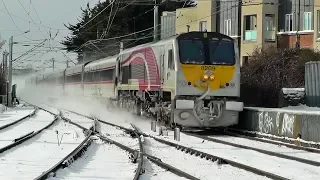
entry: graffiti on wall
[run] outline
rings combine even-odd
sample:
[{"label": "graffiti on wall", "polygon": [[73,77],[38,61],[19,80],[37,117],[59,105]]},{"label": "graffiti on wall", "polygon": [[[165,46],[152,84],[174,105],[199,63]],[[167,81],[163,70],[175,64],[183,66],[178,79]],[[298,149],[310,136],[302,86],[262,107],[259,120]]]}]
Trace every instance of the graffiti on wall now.
[{"label": "graffiti on wall", "polygon": [[284,136],[289,137],[293,137],[294,135],[294,123],[296,118],[295,115],[289,114],[290,113],[278,112],[259,112],[259,116],[258,121],[259,127],[258,127],[260,132],[271,134]]}]

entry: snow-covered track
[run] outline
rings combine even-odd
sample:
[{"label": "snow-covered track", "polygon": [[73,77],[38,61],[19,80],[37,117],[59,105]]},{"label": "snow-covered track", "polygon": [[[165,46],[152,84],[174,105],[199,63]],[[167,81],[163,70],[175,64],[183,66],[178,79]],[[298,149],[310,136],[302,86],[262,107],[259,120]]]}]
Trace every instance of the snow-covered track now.
[{"label": "snow-covered track", "polygon": [[91,144],[92,143],[92,139],[91,139],[93,132],[89,130],[89,131],[86,138],[82,141],[82,143],[64,158],[61,160],[51,168],[36,178],[34,179],[37,180],[44,180],[53,175],[54,175],[57,170],[63,168],[70,166],[73,162],[82,156]]},{"label": "snow-covered track", "polygon": [[[136,131],[135,128],[131,129],[101,120],[88,116],[84,115],[80,113],[64,109],[65,110],[81,116],[87,117],[89,119],[93,120],[97,120],[102,123],[111,126],[119,128],[123,130],[128,133],[134,133],[132,134],[138,133],[139,136],[148,137],[153,139],[159,142],[175,148],[191,155],[195,155],[200,158],[204,158],[211,161],[217,161],[221,163],[226,163],[237,168],[259,175],[278,180],[287,180],[288,178],[283,177],[276,174],[265,171],[252,166],[247,165],[242,163],[236,162],[230,159],[223,158],[215,155],[206,153],[198,150],[175,143],[162,139],[152,136],[146,134],[140,131]],[[169,170],[171,169],[174,174],[184,177],[188,179],[197,179],[197,178],[171,166],[165,163],[161,162],[161,159],[151,155],[145,153],[141,153],[146,157],[153,163],[158,163],[157,165],[161,167],[165,168]],[[123,149],[132,152],[133,154],[138,152],[122,144],[105,137],[101,136],[100,138],[110,143],[114,144]]]},{"label": "snow-covered track", "polygon": [[[193,180],[199,180],[199,179],[189,174],[174,167],[161,161],[162,160],[158,158],[150,155],[146,153],[143,151],[143,147],[141,137],[143,135],[138,135],[143,133],[134,125],[132,124],[130,125],[134,128],[134,132],[138,138],[139,142],[140,150],[140,160],[143,161],[143,156],[146,156],[150,161],[164,169],[168,170],[174,174],[178,175],[178,176]],[[140,171],[142,167],[142,163],[140,169]]]},{"label": "snow-covered track", "polygon": [[[298,139],[289,138],[271,135],[259,133],[260,132],[250,131],[241,130],[239,129],[230,128],[224,133],[228,133],[228,135],[241,137],[254,140],[272,144],[279,144],[295,149],[308,151],[309,152],[320,153],[320,144],[306,141],[301,141]],[[299,143],[299,146],[296,145],[296,143]]]},{"label": "snow-covered track", "polygon": [[37,111],[37,109],[33,109],[35,110],[33,111],[29,114],[17,120],[10,123],[4,125],[0,127],[0,130],[3,130],[12,126],[22,121],[35,115]]},{"label": "snow-covered track", "polygon": [[43,131],[47,129],[53,125],[58,119],[58,116],[55,116],[53,121],[41,129],[35,132],[32,132],[28,133],[25,135],[14,140],[14,142],[0,149],[0,153],[2,153],[17,146],[30,139],[39,134]]},{"label": "snow-covered track", "polygon": [[[61,108],[61,110],[62,110],[81,116],[85,117],[94,121],[92,122],[97,121],[103,124],[114,127],[114,128],[118,128],[122,130],[126,133],[131,135],[133,134],[138,138],[139,144],[139,150],[136,150],[129,147],[123,144],[111,139],[104,136],[100,133],[96,131],[95,130],[95,135],[96,135],[102,140],[111,144],[113,144],[126,151],[132,154],[133,156],[133,162],[138,162],[138,166],[135,172],[134,180],[138,180],[143,171],[142,166],[143,168],[143,161],[145,156],[148,159],[153,163],[164,169],[169,171],[174,174],[178,176],[193,180],[197,180],[199,179],[195,177],[170,165],[161,161],[161,159],[151,155],[144,152],[142,143],[141,136],[145,136],[135,125],[131,124],[132,128],[133,129],[131,129],[111,123],[101,120],[97,119],[93,117],[81,114],[76,112]],[[78,124],[71,121],[73,120],[63,117],[63,112],[61,118],[73,124]]]},{"label": "snow-covered track", "polygon": [[275,145],[279,145],[294,149],[299,150],[308,151],[306,152],[316,153],[320,154],[320,149],[312,148],[304,146],[300,146],[293,144],[288,143],[280,141],[270,140],[270,138],[264,138],[266,137],[261,138],[257,137],[256,136],[252,134],[248,135],[245,134],[247,133],[238,133],[234,131],[230,130],[226,130],[224,131],[220,131],[220,132],[230,136],[242,138],[255,141],[259,141],[265,143],[273,144]]},{"label": "snow-covered track", "polygon": [[277,157],[286,159],[291,160],[297,161],[303,163],[315,166],[320,166],[320,162],[316,161],[314,161],[297,157],[291,156],[288,155],[275,152],[266,150],[259,148],[252,147],[239,144],[226,141],[225,141],[211,137],[206,136],[193,133],[186,133],[185,131],[185,134],[191,136],[210,141],[217,143],[233,146],[235,147],[244,149],[257,151],[257,152],[265,154],[272,156],[276,156]]}]

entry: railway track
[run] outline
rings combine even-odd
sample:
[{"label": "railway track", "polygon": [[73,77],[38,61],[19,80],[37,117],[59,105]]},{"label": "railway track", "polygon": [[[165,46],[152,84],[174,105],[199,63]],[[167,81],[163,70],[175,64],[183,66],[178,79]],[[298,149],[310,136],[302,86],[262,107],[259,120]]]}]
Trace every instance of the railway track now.
[{"label": "railway track", "polygon": [[[318,143],[306,142],[297,140],[297,139],[281,137],[258,133],[259,132],[250,131],[246,131],[238,129],[233,128],[229,128],[227,132],[226,130],[225,133],[232,136],[243,137],[249,139],[254,139],[254,140],[272,144],[278,144],[286,146],[291,148],[304,150],[310,152],[315,152],[320,153],[320,144]],[[298,142],[299,146],[296,145]]]},{"label": "railway track", "polygon": [[[158,158],[149,154],[145,153],[143,149],[143,144],[141,138],[142,138],[141,133],[133,124],[131,124],[132,128],[133,129],[126,128],[103,121],[87,116],[85,116],[75,112],[71,112],[78,115],[83,116],[94,121],[98,121],[103,124],[117,128],[121,129],[124,132],[130,135],[130,138],[134,137],[138,139],[139,145],[139,146],[138,150],[134,149],[117,141],[103,135],[103,133],[96,131],[93,132],[93,136],[94,135],[101,139],[101,140],[110,144],[116,145],[118,147],[128,152],[132,155],[132,161],[134,162],[138,162],[138,165],[136,170],[134,171],[136,172],[133,179],[137,180],[143,172],[143,163],[146,159],[157,165],[165,170],[169,170],[171,173],[175,174],[180,177],[183,177],[187,179],[197,180],[199,179],[195,177],[170,165],[163,162]],[[73,122],[72,120],[67,118],[62,115],[61,118],[66,121],[83,129],[88,131],[89,129],[86,128],[77,123]],[[48,171],[45,173],[45,177],[49,177],[47,176],[51,174],[54,174],[57,169],[55,168],[51,168],[55,171]],[[54,167],[63,167],[63,165],[57,165]],[[66,159],[70,159],[72,157],[66,157]]]},{"label": "railway track", "polygon": [[[132,133],[136,133],[140,136],[147,137],[152,139],[163,144],[173,147],[178,150],[182,151],[188,154],[193,155],[200,158],[204,158],[210,161],[216,162],[223,164],[228,164],[232,166],[255,174],[260,176],[264,176],[273,179],[289,179],[279,175],[262,170],[255,167],[251,166],[238,162],[234,161],[230,158],[230,159],[223,157],[215,155],[212,154],[214,153],[208,153],[176,143],[165,140],[154,136],[148,135],[140,131],[124,127],[100,120],[72,111],[71,111],[64,109],[64,110],[83,116],[92,120],[96,120],[101,123],[116,127],[125,131],[125,132]],[[159,159],[160,162],[160,159],[153,156],[149,156],[144,153],[141,153],[147,157],[153,158],[153,160],[158,159]],[[177,172],[184,172],[178,169],[176,173],[175,170],[171,172],[175,173],[182,175],[178,173]],[[167,164],[167,168],[171,167],[173,168],[174,167]],[[192,176],[193,178],[190,177],[187,179],[191,179],[195,178],[196,179],[198,178]]]},{"label": "railway track", "polygon": [[19,118],[16,120],[12,122],[4,124],[5,125],[0,126],[0,131],[4,130],[13,126],[22,121],[35,115],[35,114],[37,110],[38,109],[34,109],[34,110],[30,112],[30,113],[26,115],[21,118]]},{"label": "railway track", "polygon": [[[19,137],[16,137],[9,139],[13,142],[9,143],[10,142],[8,139],[4,140],[2,140],[1,144],[3,145],[0,149],[0,153],[3,153],[23,143],[39,134],[43,131],[47,129],[53,125],[58,119],[58,117],[56,116],[54,116],[53,120],[47,124],[42,127],[38,129],[32,127],[30,132],[25,132],[20,135],[17,136]],[[12,135],[12,134],[15,135],[18,133],[20,133],[21,134],[21,132],[16,132],[16,131],[13,126],[16,125],[18,126],[18,122],[19,123],[20,123],[24,120],[33,116],[37,114],[38,110],[36,108],[35,111],[32,112],[28,115],[18,120],[11,123],[5,125],[1,127],[0,134],[3,136],[1,137],[6,137]],[[23,130],[25,130],[23,124],[19,124],[19,125],[23,127],[18,128],[18,131]],[[9,128],[12,128],[9,133]],[[29,121],[31,121],[30,118]]]},{"label": "railway track", "polygon": [[[280,158],[291,160],[315,166],[320,166],[320,162],[302,158],[297,157],[288,155],[281,153],[275,152],[270,150],[266,150],[261,148],[258,148],[250,146],[240,144],[226,141],[212,137],[204,135],[200,135],[197,133],[184,133],[187,135],[195,137],[209,141],[216,143],[224,144],[243,149],[251,150],[268,155],[273,156]],[[305,150],[307,148],[301,148],[301,150]]]}]

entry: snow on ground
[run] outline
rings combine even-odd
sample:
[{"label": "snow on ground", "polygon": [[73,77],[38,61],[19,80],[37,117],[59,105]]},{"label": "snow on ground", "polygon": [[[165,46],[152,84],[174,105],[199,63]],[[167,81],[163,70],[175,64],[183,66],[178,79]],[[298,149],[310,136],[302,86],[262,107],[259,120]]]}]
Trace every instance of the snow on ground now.
[{"label": "snow on ground", "polygon": [[24,117],[29,115],[30,114],[36,110],[32,107],[16,107],[14,108],[8,108],[6,112],[0,113],[0,126],[3,126],[7,124],[11,123],[20,119]]},{"label": "snow on ground", "polygon": [[299,157],[299,158],[311,160],[320,162],[320,154],[316,153],[313,153],[301,150],[298,150],[286,147],[287,146],[282,146],[273,144],[265,143],[248,139],[238,137],[226,136],[212,136],[212,138],[213,138],[229,142],[247,146],[270,151],[295,157]]},{"label": "snow on ground", "polygon": [[161,159],[165,163],[169,164],[202,180],[208,179],[219,179],[223,180],[228,179],[232,179],[237,180],[242,179],[246,180],[247,179],[268,179],[268,178],[261,176],[256,175],[247,171],[233,167],[229,165],[218,165],[216,161],[214,162],[194,156],[190,155],[178,150],[175,148],[158,142],[150,138],[145,138],[145,142],[144,146],[145,152],[149,154],[157,157]]},{"label": "snow on ground", "polygon": [[181,135],[181,141],[179,142],[173,140],[173,132],[169,130],[169,137],[159,137],[161,138],[201,151],[228,159],[251,166],[252,166],[265,171],[277,174],[284,177],[291,179],[317,179],[320,175],[320,167],[313,166],[295,161],[289,160],[284,159],[266,155],[252,150],[248,150],[234,147],[233,146],[225,145],[208,141],[198,138],[182,134]]},{"label": "snow on ground", "polygon": [[72,180],[81,179],[128,179],[132,180],[135,174],[136,169],[138,164],[134,164],[130,162],[129,155],[127,152],[111,144],[106,144],[97,139],[91,146],[90,146],[84,156],[83,156],[75,162],[69,167],[57,171],[56,177],[49,178],[49,180],[64,179]]},{"label": "snow on ground", "polygon": [[63,116],[66,118],[70,119],[71,121],[76,123],[88,129],[92,127],[93,123],[93,120],[85,117],[83,116],[78,115],[67,111],[62,110]]},{"label": "snow on ground", "polygon": [[149,160],[146,158],[144,158],[143,167],[144,171],[145,171],[144,173],[140,175],[139,180],[186,180],[186,178],[181,177],[174,174],[169,171],[164,169],[153,163]]},{"label": "snow on ground", "polygon": [[102,123],[100,123],[100,129],[99,131],[106,137],[120,143],[133,149],[139,149],[139,142],[137,138],[133,138],[128,134],[126,133],[122,130]]},{"label": "snow on ground", "polygon": [[[3,179],[33,179],[40,175],[45,171],[49,169],[67,155],[79,145],[85,138],[82,132],[82,130],[74,126],[69,125],[59,120],[56,124],[35,137],[8,151],[1,154],[0,161],[0,176]],[[62,140],[60,146],[58,146],[58,140],[56,139]],[[58,138],[56,133],[56,132],[58,132]]]},{"label": "snow on ground", "polygon": [[8,145],[12,143],[13,140],[29,133],[33,131],[37,131],[41,129],[51,123],[54,119],[54,117],[50,114],[44,111],[40,110],[36,113],[37,114],[29,118],[28,118],[11,127],[7,128],[3,130],[0,130],[0,148],[1,148]]}]

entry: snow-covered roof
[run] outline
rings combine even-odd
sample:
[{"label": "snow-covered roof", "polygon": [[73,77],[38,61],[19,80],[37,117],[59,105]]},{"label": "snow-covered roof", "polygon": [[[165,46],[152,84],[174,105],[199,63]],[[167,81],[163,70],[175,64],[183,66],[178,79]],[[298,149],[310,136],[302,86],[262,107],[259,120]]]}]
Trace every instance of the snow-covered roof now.
[{"label": "snow-covered roof", "polygon": [[109,68],[110,67],[114,67],[116,65],[116,61],[118,56],[111,56],[113,57],[109,57],[105,58],[95,61],[88,63],[85,67],[85,72],[91,71],[94,70]]},{"label": "snow-covered roof", "polygon": [[66,69],[66,76],[73,74],[81,73],[82,71],[83,64],[78,65],[74,66],[73,66]]}]

